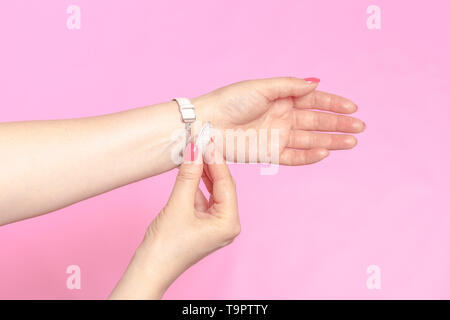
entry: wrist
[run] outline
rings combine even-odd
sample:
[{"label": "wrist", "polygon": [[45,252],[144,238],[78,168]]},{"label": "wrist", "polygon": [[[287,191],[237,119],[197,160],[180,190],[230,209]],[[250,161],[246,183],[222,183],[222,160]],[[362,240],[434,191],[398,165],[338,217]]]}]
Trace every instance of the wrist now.
[{"label": "wrist", "polygon": [[162,297],[164,293],[173,282],[184,272],[187,267],[182,264],[182,253],[178,252],[179,246],[171,241],[151,236],[147,233],[142,242],[136,251],[134,258],[142,271],[141,277],[149,286],[150,284],[155,295],[159,295]]},{"label": "wrist", "polygon": [[[148,156],[147,161],[156,165],[159,169],[157,174],[166,171],[170,170],[178,166],[182,160],[181,154],[183,154],[185,147],[185,139],[186,133],[185,128],[186,124],[183,121],[178,105],[176,101],[170,101],[147,107],[148,112],[153,116],[148,116],[149,120],[148,125],[151,132],[152,131],[150,139],[147,140],[148,145],[147,152]],[[194,135],[198,133],[202,122],[207,121],[207,112],[205,112],[204,104],[200,102],[199,106],[195,105],[196,120],[191,125],[191,134]]]},{"label": "wrist", "polygon": [[[178,104],[174,101],[167,102],[151,106],[145,108],[146,111],[143,117],[148,119],[146,126],[148,127],[148,146],[146,150],[147,157],[146,158],[147,163],[153,163],[158,171],[149,175],[154,175],[175,168],[179,164],[173,156],[184,152],[185,144],[182,143],[185,133],[185,124],[182,119]],[[191,124],[191,135],[196,135],[203,124],[209,121],[214,127],[214,121],[212,111],[211,104],[206,95],[190,99],[195,108],[196,121]]]},{"label": "wrist", "polygon": [[191,99],[192,104],[195,106],[196,114],[197,121],[202,124],[206,122],[210,122],[213,126],[215,125],[214,121],[213,112],[211,101],[207,101],[209,100],[206,95],[204,95]]},{"label": "wrist", "polygon": [[120,280],[110,296],[109,299],[116,299],[125,300],[129,299],[134,300],[152,300],[161,299],[167,289],[173,281],[165,269],[160,260],[160,255],[143,243],[138,248],[135,253],[123,276]]}]

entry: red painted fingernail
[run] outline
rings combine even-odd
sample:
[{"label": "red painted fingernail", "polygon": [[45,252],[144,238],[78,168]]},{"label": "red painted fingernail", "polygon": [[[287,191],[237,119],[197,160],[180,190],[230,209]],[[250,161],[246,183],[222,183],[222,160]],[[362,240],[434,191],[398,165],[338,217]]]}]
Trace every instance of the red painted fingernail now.
[{"label": "red painted fingernail", "polygon": [[186,161],[195,161],[197,157],[198,153],[198,149],[196,145],[195,144],[191,142],[192,143],[189,143],[185,151],[185,157],[184,157]]},{"label": "red painted fingernail", "polygon": [[214,143],[214,140],[212,136],[210,139],[211,144],[212,143]]},{"label": "red painted fingernail", "polygon": [[310,78],[305,78],[303,79],[309,83],[319,83],[320,81],[320,79],[318,78],[312,77],[308,77]]}]

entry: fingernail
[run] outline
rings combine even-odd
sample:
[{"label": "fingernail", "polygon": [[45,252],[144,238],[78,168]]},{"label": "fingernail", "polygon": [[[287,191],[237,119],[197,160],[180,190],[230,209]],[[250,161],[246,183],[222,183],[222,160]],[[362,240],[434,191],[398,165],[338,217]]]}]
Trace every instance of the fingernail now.
[{"label": "fingernail", "polygon": [[357,143],[357,139],[353,136],[349,136],[345,138],[344,142],[348,147],[353,148]]},{"label": "fingernail", "polygon": [[322,150],[321,149],[319,153],[322,158],[324,158],[328,156],[329,155],[329,151],[325,149]]},{"label": "fingernail", "polygon": [[347,111],[352,113],[356,111],[357,111],[358,108],[355,104],[351,103],[344,103],[343,106]]},{"label": "fingernail", "polygon": [[212,137],[211,136],[207,146],[204,151],[203,155],[203,159],[205,163],[209,165],[215,162],[215,147],[214,138]]},{"label": "fingernail", "polygon": [[358,121],[354,123],[353,126],[358,132],[361,132],[365,130],[366,126],[364,122],[362,121]]},{"label": "fingernail", "polygon": [[191,162],[196,160],[198,155],[198,149],[196,145],[192,142],[190,143],[189,143],[187,147],[186,147],[184,159],[186,160],[184,161],[191,161]]},{"label": "fingernail", "polygon": [[309,83],[319,83],[320,81],[320,79],[319,78],[311,77],[307,77],[309,78],[305,78],[303,79]]}]

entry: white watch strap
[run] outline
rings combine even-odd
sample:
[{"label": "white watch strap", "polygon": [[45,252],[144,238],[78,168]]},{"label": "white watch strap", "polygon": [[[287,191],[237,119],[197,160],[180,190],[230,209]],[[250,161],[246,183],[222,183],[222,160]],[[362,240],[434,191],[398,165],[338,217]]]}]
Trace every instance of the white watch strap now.
[{"label": "white watch strap", "polygon": [[172,100],[175,100],[178,104],[181,115],[182,121],[185,123],[191,123],[195,121],[196,120],[195,109],[194,105],[191,102],[188,98],[175,98]]},{"label": "white watch strap", "polygon": [[181,116],[182,121],[185,123],[185,147],[184,149],[180,151],[180,156],[183,156],[184,151],[191,139],[191,134],[192,129],[191,126],[194,121],[195,123],[196,117],[195,112],[195,108],[194,106],[188,98],[174,98],[173,100],[177,102]]}]

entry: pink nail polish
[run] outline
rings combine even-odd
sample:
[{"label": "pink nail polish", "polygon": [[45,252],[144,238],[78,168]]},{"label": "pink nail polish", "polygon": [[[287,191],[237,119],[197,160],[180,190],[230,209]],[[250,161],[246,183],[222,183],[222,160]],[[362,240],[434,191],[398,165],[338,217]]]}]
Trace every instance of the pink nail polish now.
[{"label": "pink nail polish", "polygon": [[197,158],[198,153],[198,149],[196,145],[195,144],[191,142],[192,143],[189,143],[185,151],[185,157],[184,157],[186,161],[195,161]]},{"label": "pink nail polish", "polygon": [[309,83],[319,83],[320,81],[320,79],[319,78],[311,77],[307,77],[309,78],[305,78],[303,79]]}]

